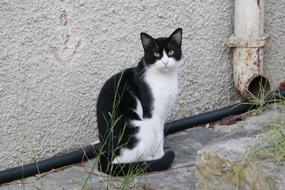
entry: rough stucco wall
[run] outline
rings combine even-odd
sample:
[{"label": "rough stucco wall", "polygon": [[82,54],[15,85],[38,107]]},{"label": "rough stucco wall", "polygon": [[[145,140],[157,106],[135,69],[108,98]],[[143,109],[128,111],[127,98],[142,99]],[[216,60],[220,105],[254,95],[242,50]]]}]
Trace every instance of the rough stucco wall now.
[{"label": "rough stucco wall", "polygon": [[[59,152],[86,144],[97,140],[95,109],[96,98],[102,85],[109,76],[123,68],[135,65],[143,53],[139,38],[139,33],[144,31],[155,37],[167,36],[178,27],[183,27],[183,44],[184,58],[181,62],[180,87],[180,97],[175,109],[169,119],[173,119],[231,104],[239,99],[233,86],[231,60],[231,53],[225,44],[233,29],[233,0],[218,1],[214,0],[177,1],[142,1],[120,0],[95,2],[90,0],[73,1],[69,0],[48,1],[16,0],[18,1],[0,0],[0,155],[0,169],[17,165],[23,163],[31,162],[34,157],[38,159],[49,157]],[[275,85],[283,79],[284,67],[284,57],[281,50],[285,49],[284,25],[284,14],[285,3],[268,2],[267,12],[267,31],[274,33],[273,42],[266,50],[265,58],[269,75]]]},{"label": "rough stucco wall", "polygon": [[265,69],[268,73],[269,79],[273,87],[276,88],[280,83],[285,81],[285,24],[285,0],[278,1],[274,0],[272,1],[266,1],[266,5],[265,22],[265,33],[268,33],[272,35],[272,42],[265,47],[264,61],[265,63]]}]

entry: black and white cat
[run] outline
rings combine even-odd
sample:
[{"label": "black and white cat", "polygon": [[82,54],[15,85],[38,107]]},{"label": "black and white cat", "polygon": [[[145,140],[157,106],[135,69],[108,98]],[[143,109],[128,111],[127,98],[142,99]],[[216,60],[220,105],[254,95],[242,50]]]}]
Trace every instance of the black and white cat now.
[{"label": "black and white cat", "polygon": [[99,157],[99,169],[108,174],[117,176],[126,175],[133,169],[138,171],[131,172],[142,172],[159,171],[168,169],[171,165],[175,156],[173,151],[164,152],[164,124],[168,114],[176,100],[178,92],[178,62],[181,58],[182,54],[181,48],[182,40],[182,29],[178,28],[168,38],[164,37],[155,39],[145,33],[140,34],[141,40],[144,50],[144,56],[136,67],[127,69],[115,75],[108,79],[102,88],[98,98],[97,107],[97,116],[100,144],[101,142],[102,152]]}]

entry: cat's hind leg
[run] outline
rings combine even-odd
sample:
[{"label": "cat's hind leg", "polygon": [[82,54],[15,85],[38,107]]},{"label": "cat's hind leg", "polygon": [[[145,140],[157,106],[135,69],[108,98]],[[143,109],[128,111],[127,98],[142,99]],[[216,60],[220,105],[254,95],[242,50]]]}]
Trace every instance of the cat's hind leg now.
[{"label": "cat's hind leg", "polygon": [[108,167],[106,167],[106,164],[100,164],[100,160],[98,166],[99,170],[109,175],[116,176],[124,176],[128,175],[139,174],[148,172],[159,171],[167,170],[171,165],[174,159],[175,155],[173,151],[169,150],[164,154],[162,158],[155,160],[144,161],[129,163],[125,163],[121,164],[121,163],[116,164],[112,164]]}]

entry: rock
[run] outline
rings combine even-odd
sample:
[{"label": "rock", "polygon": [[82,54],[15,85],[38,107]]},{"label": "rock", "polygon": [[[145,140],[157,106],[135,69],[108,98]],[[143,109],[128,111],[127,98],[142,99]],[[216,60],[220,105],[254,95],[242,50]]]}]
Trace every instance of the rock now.
[{"label": "rock", "polygon": [[231,126],[216,126],[216,130],[228,133],[228,135],[226,135],[214,143],[205,146],[200,150],[198,152],[196,163],[196,175],[197,179],[196,188],[198,190],[206,190],[210,189],[217,190],[231,190],[235,189],[242,190],[285,190],[285,165],[279,164],[278,165],[270,160],[264,160],[256,159],[250,154],[255,147],[266,140],[267,131],[275,128],[275,123],[284,119],[285,107],[277,105],[277,109],[272,109],[274,105],[262,114],[248,119]]},{"label": "rock", "polygon": [[285,180],[285,167],[275,167],[262,162],[249,162],[247,159],[248,150],[255,144],[255,138],[244,137],[246,138],[233,139],[226,142],[220,142],[199,150],[196,165],[196,173],[198,181],[196,187],[200,190],[216,189],[219,190],[245,189],[252,190],[254,189],[259,190],[280,190],[285,188],[284,178]]}]

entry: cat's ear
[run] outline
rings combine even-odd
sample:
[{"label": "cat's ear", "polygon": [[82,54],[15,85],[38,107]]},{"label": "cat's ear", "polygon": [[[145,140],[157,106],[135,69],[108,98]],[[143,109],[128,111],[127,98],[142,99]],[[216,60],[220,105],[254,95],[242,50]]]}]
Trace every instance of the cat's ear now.
[{"label": "cat's ear", "polygon": [[146,33],[141,33],[140,36],[142,44],[142,45],[145,50],[148,49],[157,47],[155,40],[149,35]]},{"label": "cat's ear", "polygon": [[179,28],[175,30],[169,37],[170,40],[169,45],[172,46],[170,45],[175,45],[179,47],[181,47],[182,43],[182,28]]}]

